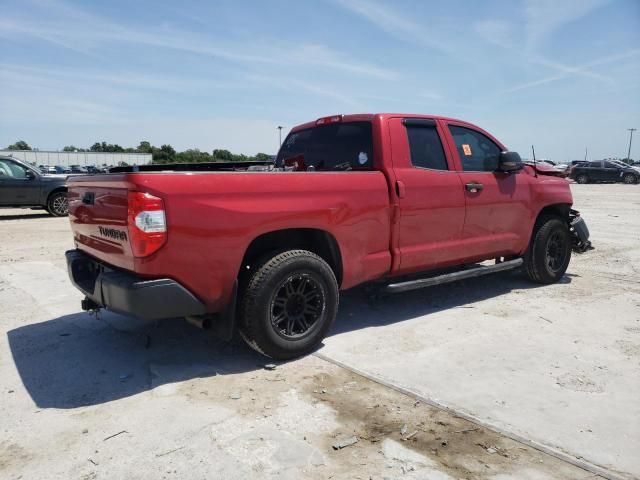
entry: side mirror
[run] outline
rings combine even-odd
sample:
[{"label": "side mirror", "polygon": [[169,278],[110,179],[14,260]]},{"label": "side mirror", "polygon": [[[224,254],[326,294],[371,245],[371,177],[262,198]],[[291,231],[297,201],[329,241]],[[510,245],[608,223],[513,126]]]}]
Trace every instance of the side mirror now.
[{"label": "side mirror", "polygon": [[500,153],[498,164],[498,168],[497,171],[502,172],[509,173],[516,172],[523,169],[524,165],[520,156],[517,152],[508,151],[504,151]]},{"label": "side mirror", "polygon": [[33,180],[37,177],[36,176],[34,172],[30,170],[26,170],[25,175],[27,180]]}]

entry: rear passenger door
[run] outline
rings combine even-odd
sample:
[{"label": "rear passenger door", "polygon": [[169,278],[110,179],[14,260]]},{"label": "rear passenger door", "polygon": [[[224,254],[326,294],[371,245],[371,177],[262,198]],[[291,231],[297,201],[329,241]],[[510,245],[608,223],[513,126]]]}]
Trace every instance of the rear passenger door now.
[{"label": "rear passenger door", "polygon": [[590,179],[597,181],[606,181],[606,173],[604,167],[604,161],[593,161],[588,164],[588,174]]},{"label": "rear passenger door", "polygon": [[479,260],[519,253],[526,248],[529,240],[532,217],[528,177],[521,173],[503,173],[497,171],[500,152],[505,148],[485,133],[469,125],[455,122],[446,122],[446,127],[450,149],[455,157],[465,199],[466,213],[462,237],[469,260]]},{"label": "rear passenger door", "polygon": [[462,185],[450,159],[441,138],[442,132],[440,125],[432,119],[403,118],[398,117],[389,119],[393,165],[395,177],[395,187],[400,209],[397,230],[397,246],[399,250],[400,264],[393,273],[409,273],[441,267],[457,263],[465,254],[461,239],[465,213],[465,201]]}]

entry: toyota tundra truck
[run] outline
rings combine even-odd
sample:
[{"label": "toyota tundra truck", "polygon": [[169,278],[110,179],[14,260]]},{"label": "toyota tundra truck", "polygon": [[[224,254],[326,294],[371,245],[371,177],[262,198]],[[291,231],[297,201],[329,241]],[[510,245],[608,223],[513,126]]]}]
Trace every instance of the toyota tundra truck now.
[{"label": "toyota tundra truck", "polygon": [[81,305],[86,310],[104,309],[149,320],[184,318],[229,339],[236,331],[256,350],[274,359],[294,358],[316,349],[336,319],[340,291],[368,282],[389,294],[519,268],[531,281],[546,284],[558,281],[568,268],[572,250],[581,252],[591,247],[585,222],[574,209],[568,181],[527,163],[484,130],[464,121],[430,115],[408,114],[358,114],[324,117],[291,129],[274,162],[181,164],[123,167],[108,174],[68,179],[69,217],[76,248],[66,253],[70,280],[86,296]]}]

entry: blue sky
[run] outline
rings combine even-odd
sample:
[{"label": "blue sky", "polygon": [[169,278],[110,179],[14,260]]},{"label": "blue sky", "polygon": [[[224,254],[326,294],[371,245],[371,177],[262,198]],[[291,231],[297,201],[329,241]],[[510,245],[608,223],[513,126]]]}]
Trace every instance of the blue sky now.
[{"label": "blue sky", "polygon": [[[99,140],[134,147],[142,138],[155,144],[170,143],[176,148],[226,148],[239,153],[276,152],[278,124],[289,127],[328,114],[365,112],[417,112],[447,115],[471,121],[489,130],[511,148],[527,156],[533,143],[539,156],[561,160],[582,158],[587,146],[590,158],[626,156],[629,127],[640,127],[640,0],[446,1],[315,0],[227,1],[62,1],[0,0],[0,147],[22,138],[42,150],[59,149],[68,144],[86,147]],[[631,154],[640,159],[640,134]]]}]

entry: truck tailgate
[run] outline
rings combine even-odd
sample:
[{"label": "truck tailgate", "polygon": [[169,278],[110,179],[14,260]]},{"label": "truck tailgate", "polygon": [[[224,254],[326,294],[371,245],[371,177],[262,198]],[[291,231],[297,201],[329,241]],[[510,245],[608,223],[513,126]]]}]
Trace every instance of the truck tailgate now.
[{"label": "truck tailgate", "polygon": [[70,179],[68,187],[69,217],[75,243],[77,248],[89,254],[114,266],[129,270],[134,270],[134,258],[130,244],[127,221],[128,213],[128,192],[132,189],[133,185],[127,182],[124,175],[105,175],[101,176],[84,176]]}]

